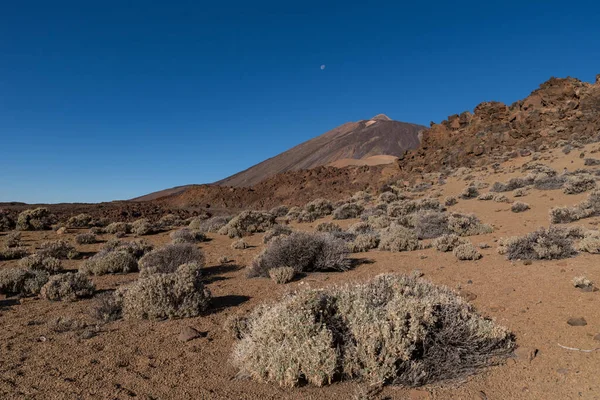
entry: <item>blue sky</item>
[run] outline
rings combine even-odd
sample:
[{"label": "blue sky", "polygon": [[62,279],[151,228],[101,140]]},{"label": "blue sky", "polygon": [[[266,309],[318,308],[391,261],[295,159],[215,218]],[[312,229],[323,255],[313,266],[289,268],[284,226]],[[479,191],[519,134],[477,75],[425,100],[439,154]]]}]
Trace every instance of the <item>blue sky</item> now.
[{"label": "blue sky", "polygon": [[591,82],[600,71],[600,4],[596,2],[533,1],[451,2],[402,2],[304,1],[300,2],[174,1],[28,1],[2,2],[0,12],[0,201],[49,202],[95,202],[130,198],[169,187],[191,183],[208,183],[224,178],[343,123],[385,113],[393,119],[427,125],[476,106],[480,101],[497,100],[510,103],[527,95],[550,76],[572,76]]}]

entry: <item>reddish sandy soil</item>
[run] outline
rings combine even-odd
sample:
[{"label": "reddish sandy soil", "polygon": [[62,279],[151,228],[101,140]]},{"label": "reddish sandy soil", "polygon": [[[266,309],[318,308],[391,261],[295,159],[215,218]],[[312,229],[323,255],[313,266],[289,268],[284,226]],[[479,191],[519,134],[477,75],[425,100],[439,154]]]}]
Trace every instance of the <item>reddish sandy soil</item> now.
[{"label": "reddish sandy soil", "polygon": [[[524,234],[549,224],[548,211],[552,206],[576,204],[588,195],[564,195],[561,190],[545,191],[531,190],[528,195],[517,200],[529,203],[532,209],[518,215],[510,212],[510,204],[491,201],[461,200],[449,209],[473,213],[496,228],[493,233],[469,238],[474,244],[487,243],[492,247],[481,251],[484,257],[477,261],[459,261],[450,253],[441,253],[431,249],[399,253],[372,251],[352,256],[372,260],[344,273],[317,273],[286,285],[278,285],[266,278],[246,279],[244,268],[263,247],[261,233],[245,240],[254,247],[244,250],[231,250],[232,239],[215,234],[208,234],[212,241],[200,244],[206,255],[208,285],[214,296],[213,307],[207,315],[195,318],[163,321],[117,321],[99,326],[96,336],[84,340],[79,331],[57,333],[49,329],[52,319],[63,316],[93,323],[90,313],[93,299],[69,303],[51,302],[37,298],[0,300],[0,398],[7,399],[200,399],[351,399],[359,385],[355,382],[343,382],[320,388],[308,386],[291,389],[236,378],[236,370],[229,361],[234,341],[222,328],[225,319],[232,314],[245,313],[263,302],[276,301],[285,292],[304,287],[318,287],[343,282],[363,281],[384,272],[407,273],[419,268],[432,282],[455,288],[470,299],[479,311],[515,332],[519,349],[505,364],[487,369],[461,382],[414,389],[388,386],[375,398],[409,399],[600,399],[600,351],[588,353],[563,349],[559,345],[590,350],[600,346],[594,336],[600,333],[600,292],[583,292],[573,287],[571,279],[582,274],[600,283],[599,255],[581,253],[570,259],[554,261],[535,261],[530,265],[508,261],[496,252],[497,240],[502,237]],[[110,289],[137,279],[137,274],[93,277],[99,291]],[[577,150],[566,156],[554,149],[557,160],[548,163],[558,170],[584,167]],[[457,195],[466,185],[465,181],[449,178],[446,185],[433,187],[445,195]],[[475,178],[490,183],[524,175],[520,172],[495,174],[474,172]],[[54,232],[25,232],[26,245],[34,247],[44,239],[57,237]],[[178,341],[178,335],[187,325],[207,335],[185,343]],[[168,232],[146,237],[154,245],[168,243]],[[579,327],[566,324],[569,317],[585,317],[588,325]],[[595,228],[600,218],[588,218],[573,224]],[[98,250],[100,244],[77,246],[80,251],[92,253]],[[297,229],[312,230],[322,219],[310,224],[291,224]],[[231,264],[220,266],[217,260],[224,255],[234,260]],[[76,269],[81,261],[66,261],[67,268]],[[17,261],[0,262],[0,268],[15,266]],[[510,161],[517,165],[529,161],[527,157]],[[344,228],[356,221],[339,222]],[[75,231],[66,237],[72,239]]]}]

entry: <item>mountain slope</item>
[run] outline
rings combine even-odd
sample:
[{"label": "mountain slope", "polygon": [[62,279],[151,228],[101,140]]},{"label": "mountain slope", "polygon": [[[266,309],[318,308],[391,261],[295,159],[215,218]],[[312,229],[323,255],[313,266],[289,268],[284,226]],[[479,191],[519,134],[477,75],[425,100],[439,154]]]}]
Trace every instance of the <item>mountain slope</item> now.
[{"label": "mountain slope", "polygon": [[216,183],[217,185],[241,187],[252,186],[269,177],[284,172],[312,168],[329,164],[342,159],[360,159],[379,155],[400,156],[408,150],[417,148],[419,144],[419,132],[426,128],[419,125],[394,121],[380,113],[372,119],[346,123],[322,135],[298,145],[293,148]]}]

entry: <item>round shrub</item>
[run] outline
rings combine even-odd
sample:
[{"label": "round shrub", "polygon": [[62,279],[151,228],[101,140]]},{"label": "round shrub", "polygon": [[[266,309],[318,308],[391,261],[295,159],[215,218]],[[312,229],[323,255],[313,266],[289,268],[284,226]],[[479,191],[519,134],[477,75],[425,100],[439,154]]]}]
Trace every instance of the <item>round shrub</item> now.
[{"label": "round shrub", "polygon": [[253,261],[247,274],[251,277],[262,276],[267,277],[269,269],[281,267],[292,267],[297,272],[304,272],[330,270],[344,270],[349,269],[348,250],[344,241],[325,233],[295,232],[288,236],[278,237],[270,241],[264,250]]},{"label": "round shrub", "polygon": [[84,261],[78,271],[84,274],[101,275],[116,273],[126,273],[133,272],[138,270],[138,265],[136,259],[129,252],[122,250],[116,250],[118,251],[101,252]]},{"label": "round shrub", "polygon": [[201,265],[194,263],[182,264],[172,273],[159,273],[140,279],[133,284],[118,291],[118,295],[121,299],[123,316],[127,319],[156,319],[196,317],[208,308],[211,296],[210,291],[204,287],[201,278]]},{"label": "round shrub", "polygon": [[457,259],[462,260],[477,260],[483,257],[476,248],[470,243],[465,243],[457,246],[453,249],[453,253]]},{"label": "round shrub", "polygon": [[184,243],[178,243],[174,244],[169,244],[161,248],[153,250],[143,256],[139,262],[140,276],[148,276],[155,273],[171,273],[176,271],[179,266],[189,263],[195,263],[200,266],[204,266],[204,257],[203,252],[192,244]]},{"label": "round shrub", "polygon": [[65,240],[59,239],[60,240],[48,241],[44,242],[40,245],[40,249],[36,252],[39,254],[46,257],[52,257],[60,259],[70,259],[75,258],[78,254],[74,246]]},{"label": "round shrub", "polygon": [[57,275],[51,276],[47,283],[42,287],[40,294],[42,298],[53,301],[75,301],[81,298],[91,297],[94,293],[95,287],[92,281],[86,276],[80,273],[66,273]]},{"label": "round shrub", "polygon": [[34,270],[45,271],[52,274],[60,272],[63,270],[61,260],[53,257],[45,256],[38,254],[34,254],[24,258],[19,261],[20,266],[25,269]]},{"label": "round shrub", "polygon": [[241,373],[261,382],[273,382],[286,387],[298,385],[304,381],[317,386],[325,385],[337,380],[356,379],[379,384],[392,383],[407,386],[418,386],[463,378],[484,367],[498,363],[512,354],[515,344],[513,335],[506,329],[477,314],[474,308],[450,289],[436,286],[420,278],[398,275],[381,275],[364,284],[342,286],[319,290],[311,289],[297,292],[275,303],[258,307],[243,321],[236,322],[238,341],[234,347],[233,359]]},{"label": "round shrub", "polygon": [[267,231],[263,237],[263,243],[267,243],[274,238],[280,236],[287,236],[291,234],[293,232],[292,229],[286,226],[277,224]]},{"label": "round shrub", "polygon": [[365,233],[363,234],[359,234],[353,241],[348,243],[348,247],[350,252],[354,253],[361,252],[366,252],[371,249],[377,248],[380,240],[377,234],[371,233]]},{"label": "round shrub", "polygon": [[0,271],[0,293],[10,296],[13,295],[30,296],[38,294],[44,284],[48,281],[49,277],[48,273],[40,270],[28,270],[20,268],[2,268]]},{"label": "round shrub", "polygon": [[319,232],[340,232],[343,230],[342,229],[339,225],[332,222],[320,222],[316,227],[316,231]]},{"label": "round shrub", "polygon": [[355,218],[359,218],[364,209],[364,207],[358,204],[354,203],[347,203],[340,206],[333,211],[333,219],[340,220]]},{"label": "round shrub", "polygon": [[207,240],[206,235],[202,232],[198,230],[191,230],[187,228],[183,228],[178,230],[171,233],[170,236],[174,244],[175,243],[195,243],[202,242]]},{"label": "round shrub", "polygon": [[278,284],[284,284],[292,281],[296,274],[296,271],[291,267],[280,267],[276,268],[273,268],[268,271],[270,278]]},{"label": "round shrub", "polygon": [[530,206],[526,203],[520,202],[516,201],[518,202],[514,202],[511,207],[511,211],[515,213],[518,213],[526,211],[530,209]]},{"label": "round shrub", "polygon": [[97,237],[94,233],[88,232],[89,233],[84,233],[76,235],[75,238],[75,242],[80,245],[85,244],[93,244],[97,242]]},{"label": "round shrub", "polygon": [[439,237],[433,240],[432,245],[435,249],[442,252],[446,252],[453,251],[455,247],[469,242],[467,240],[454,234],[448,234]]},{"label": "round shrub", "polygon": [[380,233],[380,240],[378,248],[381,250],[385,250],[395,252],[418,250],[419,244],[416,233],[412,230],[400,225],[393,224],[389,227],[384,229]]},{"label": "round shrub", "polygon": [[55,216],[46,208],[39,208],[26,210],[20,213],[17,220],[16,227],[17,230],[25,231],[42,230],[51,230],[52,224],[56,222]]},{"label": "round shrub", "polygon": [[84,213],[78,215],[70,217],[67,222],[67,227],[72,228],[87,228],[91,227],[93,218],[89,215]]},{"label": "round shrub", "polygon": [[270,228],[275,224],[275,216],[269,213],[260,211],[244,211],[235,217],[219,230],[219,233],[226,235],[232,238],[236,237],[240,238],[246,235],[259,232],[264,232]]}]

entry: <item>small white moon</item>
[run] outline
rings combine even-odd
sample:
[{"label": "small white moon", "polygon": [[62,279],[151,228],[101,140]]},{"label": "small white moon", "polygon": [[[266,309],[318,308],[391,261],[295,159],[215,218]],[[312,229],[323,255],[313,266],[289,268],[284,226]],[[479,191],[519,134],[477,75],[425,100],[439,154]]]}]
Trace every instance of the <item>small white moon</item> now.
[{"label": "small white moon", "polygon": [[322,70],[323,70],[327,67],[325,65],[321,65],[320,68]]}]

